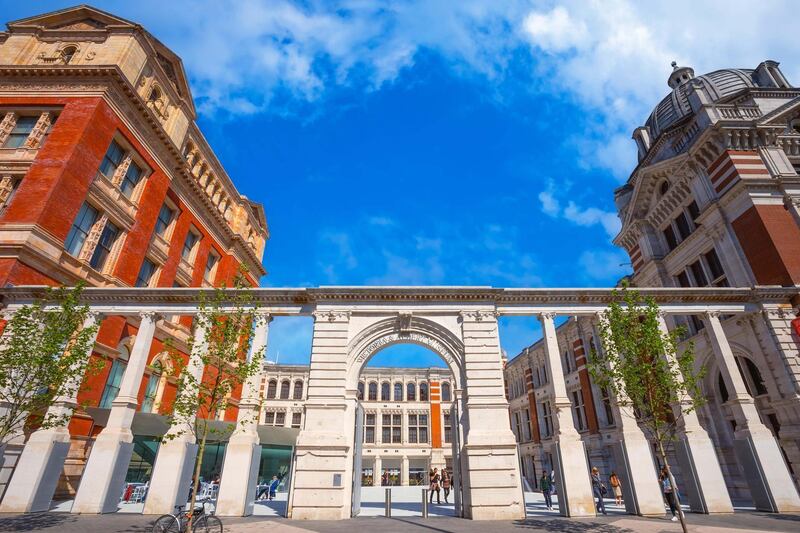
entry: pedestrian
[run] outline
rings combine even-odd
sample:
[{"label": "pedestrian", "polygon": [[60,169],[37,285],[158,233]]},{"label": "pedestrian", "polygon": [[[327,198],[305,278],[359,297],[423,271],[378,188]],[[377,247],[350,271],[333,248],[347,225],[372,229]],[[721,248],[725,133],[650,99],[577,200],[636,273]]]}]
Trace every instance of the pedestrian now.
[{"label": "pedestrian", "polygon": [[433,496],[435,491],[437,498],[437,504],[441,504],[440,497],[440,484],[441,478],[438,472],[438,468],[434,468],[430,476],[430,503],[432,504]]},{"label": "pedestrian", "polygon": [[445,503],[449,504],[448,498],[451,488],[451,477],[449,473],[446,468],[442,470],[441,481],[441,486],[443,490],[444,494]]},{"label": "pedestrian", "polygon": [[615,502],[618,506],[622,504],[622,497],[621,482],[619,478],[613,470],[609,478],[610,484],[614,493],[615,498]]},{"label": "pedestrian", "polygon": [[384,472],[382,476],[382,485],[384,486],[388,486],[389,484],[389,475],[388,470],[384,470]]},{"label": "pedestrian", "polygon": [[601,482],[598,468],[593,467],[591,471],[591,483],[594,496],[597,498],[596,506],[596,510],[604,515],[607,515],[604,504],[604,496],[607,490],[604,484]]},{"label": "pedestrian", "polygon": [[269,500],[271,500],[275,499],[278,486],[280,482],[280,481],[277,476],[278,475],[273,475],[272,479],[269,486]]},{"label": "pedestrian", "polygon": [[540,488],[544,497],[545,502],[547,510],[552,510],[553,507],[552,502],[552,483],[549,477],[546,473],[543,473],[540,480]]},{"label": "pedestrian", "polygon": [[677,521],[678,519],[677,515],[678,509],[678,505],[676,495],[677,491],[677,487],[673,487],[672,483],[670,479],[669,471],[665,465],[661,470],[659,478],[661,485],[662,492],[672,514],[671,521]]}]

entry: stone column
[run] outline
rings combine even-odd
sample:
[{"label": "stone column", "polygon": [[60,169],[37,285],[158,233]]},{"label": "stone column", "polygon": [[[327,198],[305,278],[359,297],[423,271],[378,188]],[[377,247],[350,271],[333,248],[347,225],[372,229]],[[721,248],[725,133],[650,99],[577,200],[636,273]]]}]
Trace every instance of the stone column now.
[{"label": "stone column", "polygon": [[[715,449],[714,443],[700,423],[695,410],[684,414],[682,405],[674,405],[673,409],[677,420],[677,440],[675,449],[685,486],[678,489],[689,497],[691,511],[701,513],[729,513],[734,511]],[[663,315],[658,317],[661,334],[668,334],[668,328]]]},{"label": "stone column", "polygon": [[374,460],[373,475],[373,486],[381,486],[382,470],[382,460],[381,456],[375,456]]},{"label": "stone column", "polygon": [[140,316],[140,323],[130,357],[121,382],[119,392],[113,403],[107,424],[95,441],[85,468],[71,511],[73,513],[108,513],[116,511],[133,451],[133,434],[131,430],[133,420],[138,404],[138,394],[155,332],[158,316],[152,312],[142,312]]},{"label": "stone column", "polygon": [[403,454],[401,462],[401,486],[409,486],[409,460],[408,456],[404,455]]},{"label": "stone column", "polygon": [[510,520],[524,518],[525,512],[516,442],[508,420],[508,404],[504,389],[503,368],[496,315],[493,310],[478,310],[461,313],[462,336],[464,345],[463,375],[466,382],[466,410],[468,425],[462,450],[465,470],[460,481],[465,492],[470,492],[469,497],[464,498],[464,512],[467,517],[480,520],[485,519]]},{"label": "stone column", "polygon": [[[0,513],[36,512],[48,511],[70,447],[71,441],[68,423],[77,404],[78,383],[84,376],[76,376],[75,380],[66,389],[75,391],[74,394],[58,396],[48,410],[48,414],[62,418],[67,421],[62,425],[36,431],[29,438],[18,461],[14,474],[10,481],[0,508]],[[97,313],[90,313],[84,323],[83,328],[99,325],[100,317]],[[86,356],[90,358],[99,326],[89,344],[90,348]]]},{"label": "stone column", "polygon": [[289,504],[288,517],[295,519],[345,519],[351,516],[351,493],[352,485],[355,412],[357,400],[355,390],[349,392],[346,387],[349,319],[349,311],[315,311],[315,316],[308,386],[308,398],[305,405],[306,422],[297,439],[295,450],[296,462],[291,500]]},{"label": "stone column", "polygon": [[800,498],[775,438],[760,420],[753,398],[747,392],[717,312],[708,312],[704,318],[712,347],[729,394],[729,404],[735,417],[734,446],[737,457],[741,465],[755,504],[758,510],[772,512],[800,512]]},{"label": "stone column", "polygon": [[544,353],[552,389],[553,455],[560,514],[567,517],[596,516],[595,507],[584,446],[574,425],[571,410],[571,403],[567,394],[554,320],[555,313],[542,313],[539,318],[542,326]]},{"label": "stone column", "polygon": [[[186,505],[198,448],[194,432],[194,416],[190,419],[175,425],[167,432],[168,440],[161,444],[157,454],[145,503],[143,514],[164,514],[173,512],[176,505]],[[195,326],[193,349],[186,367],[182,372],[189,372],[198,380],[203,378],[204,364],[201,357],[207,351],[206,330],[207,326],[203,321],[198,319]]]},{"label": "stone column", "polygon": [[[260,440],[257,430],[260,401],[259,396],[259,383],[261,375],[257,373],[249,378],[244,385],[239,407],[237,427],[227,444],[216,508],[216,514],[223,516],[248,516],[253,513],[255,494],[261,456]],[[257,315],[255,330],[248,361],[252,361],[254,354],[261,358],[266,354],[269,324],[273,318],[268,315]]]},{"label": "stone column", "polygon": [[[620,478],[626,510],[628,514],[662,516],[665,509],[650,445],[638,424],[631,408],[619,406],[619,400],[615,397],[612,406],[612,412],[616,422],[617,430],[614,436],[615,440],[612,446],[615,462],[622,471],[616,472]],[[599,340],[596,324],[592,324],[594,337]],[[596,350],[603,350],[602,343],[596,342]],[[600,315],[597,320],[603,320]]]}]

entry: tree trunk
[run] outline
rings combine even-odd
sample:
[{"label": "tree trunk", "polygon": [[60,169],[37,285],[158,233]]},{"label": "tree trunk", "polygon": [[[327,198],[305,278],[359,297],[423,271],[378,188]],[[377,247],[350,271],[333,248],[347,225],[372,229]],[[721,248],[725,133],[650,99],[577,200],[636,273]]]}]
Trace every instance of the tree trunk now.
[{"label": "tree trunk", "polygon": [[673,474],[669,465],[666,453],[662,442],[659,438],[658,441],[659,454],[660,454],[669,477],[669,481],[672,488],[672,494],[676,504],[679,518],[683,533],[688,533],[687,525],[685,519],[678,496],[677,487]]},{"label": "tree trunk", "polygon": [[203,420],[203,431],[198,452],[198,457],[196,463],[193,481],[193,486],[192,497],[190,503],[188,519],[186,531],[191,531],[193,519],[193,515],[199,487],[199,479],[203,460],[204,448],[205,448],[208,431],[208,420]]}]

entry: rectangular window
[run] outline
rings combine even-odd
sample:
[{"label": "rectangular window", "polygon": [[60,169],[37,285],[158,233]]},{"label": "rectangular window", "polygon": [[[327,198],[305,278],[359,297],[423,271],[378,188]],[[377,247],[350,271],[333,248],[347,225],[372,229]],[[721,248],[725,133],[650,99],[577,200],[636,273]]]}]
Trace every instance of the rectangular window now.
[{"label": "rectangular window", "polygon": [[544,432],[545,436],[551,436],[553,433],[552,419],[552,415],[550,406],[550,402],[544,402],[540,405],[542,405],[543,416],[542,417],[544,428]]},{"label": "rectangular window", "polygon": [[0,216],[5,212],[7,208],[11,203],[17,191],[22,180],[22,178],[11,178],[11,190],[2,206],[0,206]]},{"label": "rectangular window", "polygon": [[216,272],[216,266],[219,260],[219,256],[212,251],[209,254],[206,263],[204,274],[204,281],[212,285],[214,281],[214,276]]},{"label": "rectangular window", "polygon": [[516,442],[521,442],[520,427],[521,424],[520,419],[519,412],[514,412],[512,419],[512,433],[514,434]]},{"label": "rectangular window", "polygon": [[675,219],[675,226],[682,241],[689,237],[691,233],[691,229],[687,218],[685,213],[681,212]]},{"label": "rectangular window", "polygon": [[135,163],[131,162],[120,185],[121,191],[126,198],[130,199],[135,191],[136,187],[141,180],[144,171]]},{"label": "rectangular window", "polygon": [[603,405],[607,424],[611,426],[615,425],[613,410],[611,402],[610,392],[608,388],[603,388],[600,390],[601,394],[602,403]]},{"label": "rectangular window", "polygon": [[365,413],[364,430],[364,442],[366,443],[375,444],[375,433],[376,415],[373,413]]},{"label": "rectangular window", "polygon": [[146,413],[151,413],[154,406],[160,375],[158,374],[151,374],[148,379],[143,400],[141,406],[140,411]]},{"label": "rectangular window", "polygon": [[445,412],[443,416],[444,420],[443,426],[444,436],[444,443],[451,443],[452,439],[452,425],[450,412]]},{"label": "rectangular window", "polygon": [[92,227],[99,217],[99,212],[88,203],[84,203],[75,219],[65,242],[65,247],[68,253],[74,256],[78,256],[89,233]]},{"label": "rectangular window", "polygon": [[695,281],[695,286],[704,287],[708,285],[707,279],[700,261],[696,261],[690,265],[690,269]]},{"label": "rectangular window", "polygon": [[140,269],[135,285],[137,287],[149,287],[152,280],[154,274],[157,268],[153,262],[147,258],[145,258]]},{"label": "rectangular window", "polygon": [[120,383],[126,368],[126,363],[120,359],[115,359],[112,364],[101,398],[99,405],[100,408],[111,408],[112,404],[116,397],[119,391]]},{"label": "rectangular window", "polygon": [[123,149],[114,141],[112,141],[100,164],[99,171],[105,178],[111,181],[116,170],[122,162],[124,155]]},{"label": "rectangular window", "polygon": [[295,412],[292,414],[292,418],[291,427],[294,428],[300,428],[301,426],[301,420],[302,414],[299,412]]},{"label": "rectangular window", "polygon": [[182,252],[182,256],[185,260],[189,261],[196,246],[200,238],[198,234],[191,230],[187,234],[184,244]]},{"label": "rectangular window", "polygon": [[700,214],[699,209],[695,201],[693,201],[686,207],[693,224],[697,227],[699,225],[696,221]]},{"label": "rectangular window", "polygon": [[663,230],[663,234],[667,243],[669,251],[674,250],[677,246],[678,243],[671,225],[667,225],[667,227]]},{"label": "rectangular window", "polygon": [[382,417],[382,443],[401,443],[401,434],[402,418],[400,414],[384,414]]},{"label": "rectangular window", "polygon": [[727,287],[728,284],[725,273],[715,249],[711,248],[704,256],[707,266],[712,278],[712,285],[718,287]]},{"label": "rectangular window", "polygon": [[157,235],[164,237],[175,215],[175,211],[165,203],[160,209],[156,223],[155,231]]},{"label": "rectangular window", "polygon": [[279,411],[281,412],[276,412],[275,422],[275,426],[284,426],[285,422],[286,414],[284,411]]},{"label": "rectangular window", "polygon": [[105,264],[121,231],[112,222],[107,222],[103,230],[90,260],[90,266],[99,272],[103,271]]},{"label": "rectangular window", "polygon": [[3,146],[5,148],[18,148],[23,145],[30,135],[39,118],[38,116],[21,116],[18,117],[15,125]]},{"label": "rectangular window", "polygon": [[691,283],[690,282],[687,274],[685,271],[681,271],[676,277],[676,280],[679,286],[685,288],[691,287]]},{"label": "rectangular window", "polygon": [[428,416],[424,414],[408,414],[408,442],[416,444],[428,444]]},{"label": "rectangular window", "polygon": [[267,425],[274,426],[275,422],[275,412],[267,412],[265,413],[265,417],[264,424]]},{"label": "rectangular window", "polygon": [[573,407],[576,426],[579,432],[587,429],[587,426],[582,393],[578,390],[572,392],[573,402]]},{"label": "rectangular window", "polygon": [[524,409],[524,416],[523,433],[524,441],[527,442],[532,440],[531,431],[531,420],[530,413],[529,409]]}]

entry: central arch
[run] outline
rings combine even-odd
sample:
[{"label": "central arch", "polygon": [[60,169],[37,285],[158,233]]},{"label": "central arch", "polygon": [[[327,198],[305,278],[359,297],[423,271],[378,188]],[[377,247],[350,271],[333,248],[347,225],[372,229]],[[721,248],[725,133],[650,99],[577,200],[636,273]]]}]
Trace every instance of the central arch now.
[{"label": "central arch", "polygon": [[387,347],[398,344],[414,344],[427,348],[441,357],[452,373],[456,390],[463,390],[465,381],[464,368],[464,346],[462,340],[440,323],[427,318],[401,315],[400,317],[391,317],[382,319],[367,326],[354,336],[348,347],[347,379],[346,386],[348,390],[355,390],[362,370],[373,356]]}]

